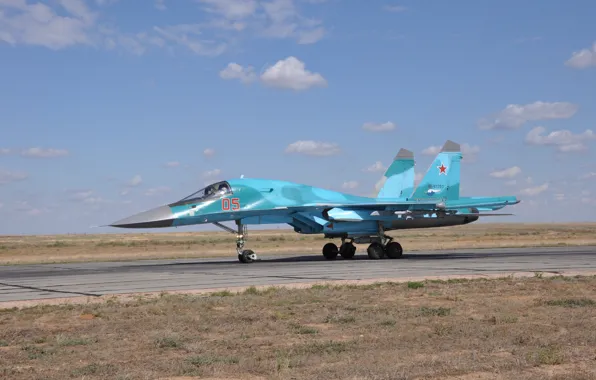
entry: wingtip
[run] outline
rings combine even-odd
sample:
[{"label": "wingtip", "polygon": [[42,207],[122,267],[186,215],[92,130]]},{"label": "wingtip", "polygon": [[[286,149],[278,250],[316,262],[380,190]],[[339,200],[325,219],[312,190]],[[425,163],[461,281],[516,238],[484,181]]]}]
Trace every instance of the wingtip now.
[{"label": "wingtip", "polygon": [[451,140],[447,140],[443,146],[441,150],[441,152],[460,152],[461,150],[460,144],[457,143]]}]

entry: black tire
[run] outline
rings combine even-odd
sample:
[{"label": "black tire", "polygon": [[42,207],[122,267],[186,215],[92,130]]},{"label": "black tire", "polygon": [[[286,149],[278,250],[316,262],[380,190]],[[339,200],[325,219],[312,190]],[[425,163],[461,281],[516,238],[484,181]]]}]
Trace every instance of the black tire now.
[{"label": "black tire", "polygon": [[251,256],[255,253],[252,250],[248,249],[243,251],[242,252],[242,253],[238,255],[239,261],[243,263],[250,263],[254,262],[254,260]]},{"label": "black tire", "polygon": [[367,252],[370,259],[376,260],[381,259],[385,257],[385,252],[382,245],[379,243],[371,243],[367,249]]},{"label": "black tire", "polygon": [[341,256],[345,259],[352,259],[354,256],[356,252],[356,248],[353,244],[345,243],[340,248],[339,252]]},{"label": "black tire", "polygon": [[401,245],[397,242],[390,242],[390,243],[386,245],[385,250],[386,256],[391,259],[397,259],[401,258],[403,253],[403,249]]},{"label": "black tire", "polygon": [[333,243],[328,243],[324,245],[322,252],[323,252],[323,256],[328,260],[334,260],[336,259],[339,252],[337,245]]}]

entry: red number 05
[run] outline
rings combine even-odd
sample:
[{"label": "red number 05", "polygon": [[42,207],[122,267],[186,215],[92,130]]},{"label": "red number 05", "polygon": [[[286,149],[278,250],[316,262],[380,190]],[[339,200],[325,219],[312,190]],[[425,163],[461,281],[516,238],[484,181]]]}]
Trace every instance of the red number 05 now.
[{"label": "red number 05", "polygon": [[223,211],[229,211],[230,209],[234,211],[239,210],[240,208],[239,198],[232,198],[231,201],[231,208],[230,205],[230,199],[228,198],[222,198],[222,206],[221,206]]}]

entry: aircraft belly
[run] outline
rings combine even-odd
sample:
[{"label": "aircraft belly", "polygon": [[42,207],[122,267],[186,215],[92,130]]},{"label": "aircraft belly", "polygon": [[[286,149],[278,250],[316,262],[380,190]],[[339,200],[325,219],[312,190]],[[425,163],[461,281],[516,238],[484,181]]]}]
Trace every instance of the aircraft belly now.
[{"label": "aircraft belly", "polygon": [[407,219],[392,220],[394,221],[384,223],[386,229],[400,229],[423,228],[441,227],[459,225],[467,224],[475,221],[479,218],[476,216],[462,217],[464,216],[448,216],[446,217],[431,217]]},{"label": "aircraft belly", "polygon": [[326,234],[345,234],[343,233],[352,234],[375,234],[378,230],[377,221],[363,221],[361,222],[342,222],[328,223],[324,228],[323,232]]}]

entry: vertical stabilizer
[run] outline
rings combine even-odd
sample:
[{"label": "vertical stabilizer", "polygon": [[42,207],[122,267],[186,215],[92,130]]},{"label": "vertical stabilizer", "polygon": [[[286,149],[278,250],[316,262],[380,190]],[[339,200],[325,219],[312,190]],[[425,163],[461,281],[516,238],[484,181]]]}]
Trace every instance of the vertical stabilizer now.
[{"label": "vertical stabilizer", "polygon": [[460,163],[462,156],[460,145],[452,141],[448,140],[443,146],[412,195],[412,199],[417,200],[454,200],[459,199],[460,179]]},{"label": "vertical stabilizer", "polygon": [[384,174],[385,181],[377,196],[379,198],[403,198],[408,197],[412,194],[414,187],[414,179],[415,175],[414,170],[415,161],[413,152],[402,148],[399,151],[394,160]]}]

